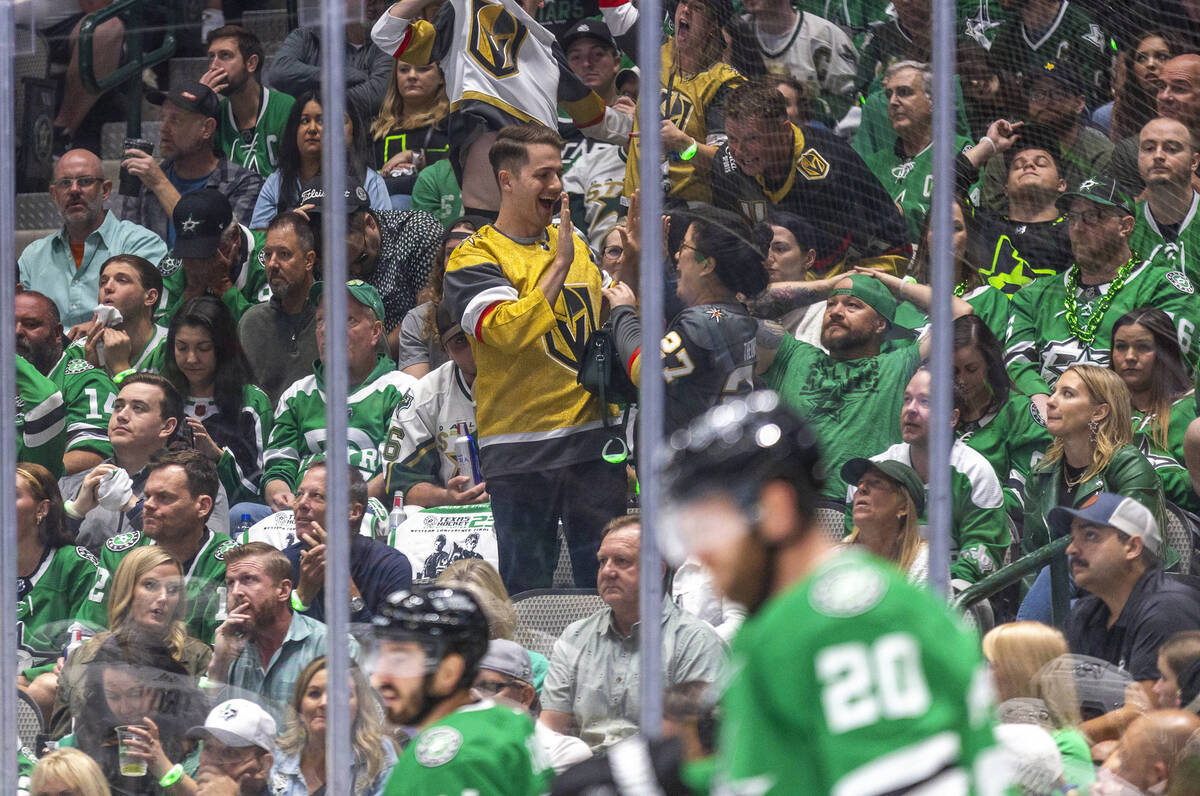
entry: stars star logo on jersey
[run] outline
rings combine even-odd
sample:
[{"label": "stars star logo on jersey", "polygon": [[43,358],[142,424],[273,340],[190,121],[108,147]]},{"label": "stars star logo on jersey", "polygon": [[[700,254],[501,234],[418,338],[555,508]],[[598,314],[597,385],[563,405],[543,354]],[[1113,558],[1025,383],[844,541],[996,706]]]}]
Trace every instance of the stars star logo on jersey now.
[{"label": "stars star logo on jersey", "polygon": [[1165,276],[1166,280],[1174,287],[1180,291],[1191,295],[1195,293],[1195,288],[1185,274],[1179,271],[1170,271]]},{"label": "stars star logo on jersey", "polygon": [[887,583],[883,576],[875,570],[854,566],[836,566],[819,578],[810,595],[810,604],[820,613],[837,619],[860,615],[876,605],[883,597],[887,588]]},{"label": "stars star logo on jersey", "polygon": [[718,323],[725,318],[725,312],[722,308],[713,306],[715,307],[710,307],[705,311],[708,318]]},{"label": "stars star logo on jersey", "polygon": [[232,540],[228,540],[221,545],[214,553],[214,558],[219,561],[223,561],[227,553],[234,548],[239,546],[238,543]]},{"label": "stars star logo on jersey", "polygon": [[414,755],[417,762],[424,767],[438,767],[453,759],[463,744],[463,736],[457,729],[450,727],[436,727],[424,732],[418,740]]},{"label": "stars star logo on jersey", "polygon": [[105,544],[108,549],[114,552],[120,552],[134,547],[140,538],[140,532],[133,531],[119,534],[109,539]]},{"label": "stars star logo on jersey", "polygon": [[201,224],[201,221],[196,219],[190,214],[181,224],[181,232],[186,233],[191,233],[198,229]]}]

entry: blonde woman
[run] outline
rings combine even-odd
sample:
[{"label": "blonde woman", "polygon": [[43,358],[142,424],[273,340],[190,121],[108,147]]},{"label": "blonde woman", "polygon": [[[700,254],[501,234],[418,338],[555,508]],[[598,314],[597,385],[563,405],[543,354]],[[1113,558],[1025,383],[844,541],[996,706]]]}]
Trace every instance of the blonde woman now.
[{"label": "blonde woman", "polygon": [[876,555],[893,562],[907,575],[910,582],[923,584],[928,578],[928,544],[921,538],[919,520],[924,508],[925,496],[924,484],[913,468],[901,462],[891,460],[879,461],[860,458],[851,460],[842,467],[842,479],[857,486],[850,509],[853,526],[844,543],[848,545],[860,545]]},{"label": "blonde woman", "polygon": [[1056,628],[1037,622],[1022,621],[999,625],[987,633],[982,640],[982,650],[993,674],[998,703],[1013,699],[1038,699],[1045,705],[1051,726],[1047,727],[1063,758],[1065,780],[1073,786],[1089,785],[1095,778],[1088,741],[1079,729],[1082,720],[1074,686],[1074,669],[1065,636]]},{"label": "blonde woman", "polygon": [[398,171],[407,175],[407,189],[398,192],[410,194],[417,170],[448,156],[449,142],[446,122],[451,107],[445,91],[445,81],[440,66],[434,63],[419,66],[397,59],[393,79],[389,81],[381,109],[369,128],[372,145],[372,164],[381,170],[392,194],[393,182],[401,176],[393,177],[391,173]]},{"label": "blonde woman", "polygon": [[39,759],[33,770],[29,793],[33,796],[61,796],[66,793],[75,796],[110,796],[111,791],[99,766],[86,753],[74,748],[63,748],[52,752]]},{"label": "blonde woman", "polygon": [[437,584],[448,587],[452,586],[468,589],[476,598],[488,618],[490,639],[502,638],[511,640],[517,626],[517,617],[508,593],[497,570],[484,559],[461,559],[448,565],[436,579]]},{"label": "blonde woman", "polygon": [[[327,717],[326,712],[327,677],[326,660],[323,656],[312,660],[299,674],[290,704],[287,728],[278,741],[278,752],[271,773],[271,793],[277,796],[305,796],[323,789],[327,779],[326,750]],[[351,721],[351,743],[355,757],[351,764],[354,796],[376,796],[381,793],[397,757],[393,744],[384,737],[378,697],[360,670],[352,668],[349,694]]]},{"label": "blonde woman", "polygon": [[[1052,439],[1041,461],[1033,468],[1025,484],[1023,547],[1029,553],[1050,541],[1048,514],[1056,506],[1077,507],[1102,491],[1136,499],[1152,512],[1160,528],[1165,528],[1165,498],[1161,481],[1153,466],[1133,443],[1130,391],[1120,376],[1108,368],[1083,364],[1069,367],[1057,382],[1047,402],[1046,427]],[[1049,622],[1051,618],[1049,568],[1042,570],[1021,606],[1017,618]],[[1164,555],[1171,553],[1170,548],[1163,546]]]},{"label": "blonde woman", "polygon": [[109,593],[108,616],[109,631],[100,633],[72,652],[63,667],[49,725],[51,737],[60,737],[69,731],[71,719],[87,709],[82,686],[87,667],[107,639],[115,637],[123,646],[162,651],[196,679],[206,672],[212,652],[209,646],[188,635],[185,623],[187,608],[182,569],[179,563],[159,546],[149,545],[132,550],[123,558],[114,575]]}]

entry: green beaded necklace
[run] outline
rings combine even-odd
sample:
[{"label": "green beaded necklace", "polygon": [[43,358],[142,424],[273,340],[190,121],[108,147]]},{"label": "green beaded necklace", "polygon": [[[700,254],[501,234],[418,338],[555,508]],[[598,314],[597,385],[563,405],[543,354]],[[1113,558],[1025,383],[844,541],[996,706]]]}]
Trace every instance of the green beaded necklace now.
[{"label": "green beaded necklace", "polygon": [[1076,295],[1079,285],[1078,281],[1079,269],[1078,265],[1072,266],[1067,279],[1065,304],[1067,323],[1074,336],[1086,344],[1091,344],[1107,310],[1119,291],[1123,288],[1129,275],[1137,264],[1141,262],[1141,258],[1133,256],[1118,271],[1109,288],[1098,300],[1098,305],[1088,318],[1086,324],[1081,324],[1078,317],[1078,308]]}]

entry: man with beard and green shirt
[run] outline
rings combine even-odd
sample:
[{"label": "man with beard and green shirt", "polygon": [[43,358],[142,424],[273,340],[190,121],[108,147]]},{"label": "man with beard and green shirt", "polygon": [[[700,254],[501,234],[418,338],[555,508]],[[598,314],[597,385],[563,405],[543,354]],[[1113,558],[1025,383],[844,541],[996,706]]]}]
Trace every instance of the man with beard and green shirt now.
[{"label": "man with beard and green shirt", "polygon": [[1200,194],[1193,188],[1192,181],[1195,170],[1200,164],[1200,154],[1186,125],[1176,119],[1160,117],[1148,122],[1139,133],[1138,171],[1146,187],[1146,198],[1134,206],[1135,224],[1129,248],[1146,259],[1182,272],[1194,282],[1200,274],[1200,223],[1194,223],[1200,204]]},{"label": "man with beard and green shirt", "polygon": [[[348,461],[358,468],[368,481],[378,475],[382,481],[382,469],[377,450],[386,437],[393,412],[401,404],[412,399],[411,389],[416,382],[414,378],[395,369],[395,363],[376,351],[383,329],[383,301],[376,289],[358,279],[347,282],[348,347],[344,354],[349,371]],[[314,373],[295,382],[280,397],[264,457],[263,494],[269,506],[276,512],[292,508],[303,465],[312,456],[325,453],[326,427],[324,383],[324,363],[329,357],[323,352],[322,359],[313,364]],[[322,297],[317,307],[316,330],[318,349],[325,352],[325,305]],[[322,296],[323,283],[313,284],[311,292],[314,297]]]},{"label": "man with beard and green shirt", "polygon": [[1200,311],[1192,282],[1181,271],[1143,260],[1130,250],[1129,241],[1135,225],[1131,203],[1110,178],[1088,180],[1059,200],[1059,207],[1067,212],[1074,263],[1062,276],[1040,278],[1018,291],[1012,299],[1012,312],[1006,346],[1006,363],[1015,387],[1034,398],[1043,417],[1046,397],[1057,378],[1072,364],[1087,363],[1108,367],[1111,360],[1109,345],[1113,325],[1125,312],[1149,305],[1166,311],[1174,321],[1182,353],[1192,367],[1196,361],[1194,339]]},{"label": "man with beard and green shirt", "polygon": [[[928,336],[918,341],[893,323],[898,297],[927,312],[931,298],[931,288],[876,271],[862,271],[840,280],[828,296],[820,340],[829,353],[785,334],[776,324],[763,324],[758,341],[759,368],[766,368],[762,378],[794,410],[806,418],[819,438],[828,473],[823,495],[841,504],[845,502],[846,486],[840,476],[842,466],[851,458],[881,452],[901,439],[898,408],[903,389],[928,351]],[[775,288],[771,291],[790,292],[795,305],[817,300],[800,283],[794,287]],[[973,313],[971,305],[954,296],[953,312],[956,317]],[[895,349],[881,353],[882,345],[890,338],[898,338]]]}]

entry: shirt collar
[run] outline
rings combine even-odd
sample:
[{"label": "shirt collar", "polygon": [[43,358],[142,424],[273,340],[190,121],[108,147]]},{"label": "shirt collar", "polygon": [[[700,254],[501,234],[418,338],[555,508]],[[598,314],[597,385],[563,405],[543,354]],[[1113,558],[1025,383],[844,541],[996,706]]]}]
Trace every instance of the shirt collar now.
[{"label": "shirt collar", "polygon": [[[101,224],[98,228],[88,235],[86,240],[97,234],[103,242],[107,244],[114,232],[116,227],[120,222],[111,211],[105,209],[105,214]],[[65,223],[63,223],[56,234],[63,244],[69,247],[70,242]]]}]

